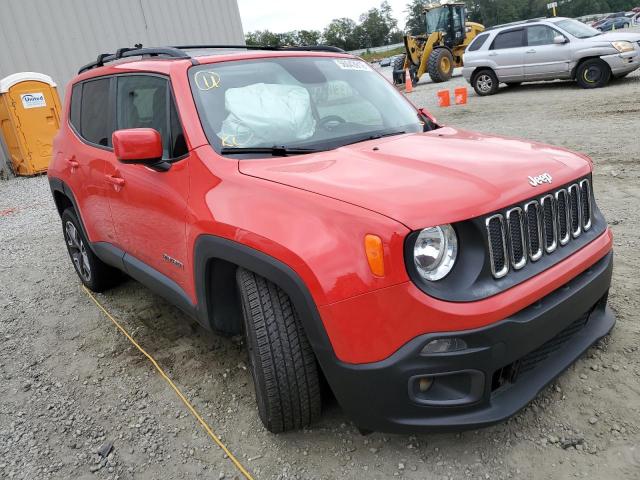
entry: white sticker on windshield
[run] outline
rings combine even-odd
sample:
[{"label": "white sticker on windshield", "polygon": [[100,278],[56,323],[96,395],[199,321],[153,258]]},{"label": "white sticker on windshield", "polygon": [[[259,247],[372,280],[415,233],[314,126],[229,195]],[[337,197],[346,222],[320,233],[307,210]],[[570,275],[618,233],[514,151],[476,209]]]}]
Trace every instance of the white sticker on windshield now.
[{"label": "white sticker on windshield", "polygon": [[372,70],[364,61],[349,59],[334,59],[334,62],[342,69],[347,70],[370,71]]}]

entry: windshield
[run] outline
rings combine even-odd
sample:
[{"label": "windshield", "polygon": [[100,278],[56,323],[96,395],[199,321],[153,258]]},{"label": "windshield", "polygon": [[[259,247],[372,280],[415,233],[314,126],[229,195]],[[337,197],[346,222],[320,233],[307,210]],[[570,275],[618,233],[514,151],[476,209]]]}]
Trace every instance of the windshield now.
[{"label": "windshield", "polygon": [[443,32],[447,32],[449,29],[449,8],[444,7],[431,10],[426,13],[426,19],[427,35],[437,31]]},{"label": "windshield", "polygon": [[571,19],[562,20],[554,23],[559,27],[567,32],[577,38],[588,38],[596,36],[601,34],[601,32],[593,28],[578,21]]},{"label": "windshield", "polygon": [[288,149],[325,150],[381,136],[423,131],[424,127],[416,111],[391,84],[369,67],[367,63],[358,59],[319,57],[288,57],[214,63],[191,68],[189,72],[191,86],[201,120],[210,143],[217,152],[227,154],[233,149],[252,149],[254,156],[258,148],[284,147]]}]

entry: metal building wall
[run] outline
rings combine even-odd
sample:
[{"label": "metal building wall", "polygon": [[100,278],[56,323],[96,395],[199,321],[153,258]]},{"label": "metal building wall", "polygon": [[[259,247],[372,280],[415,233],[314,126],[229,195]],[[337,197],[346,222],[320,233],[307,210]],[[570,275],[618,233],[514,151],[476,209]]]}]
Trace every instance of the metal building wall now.
[{"label": "metal building wall", "polygon": [[[81,66],[94,60],[99,53],[112,52],[118,48],[141,43],[146,46],[160,46],[186,44],[244,44],[244,37],[237,0],[0,0],[0,78],[21,71],[33,71],[48,74],[57,82],[60,96],[64,97],[65,86]],[[3,163],[4,155],[0,146],[0,167]]]},{"label": "metal building wall", "polygon": [[225,43],[244,44],[244,38],[237,0],[0,0],[0,78],[19,71],[36,71],[50,75],[58,83],[61,95],[66,84],[82,65],[94,60],[99,53],[115,51],[118,47],[131,46],[138,43],[148,46],[206,43]]}]

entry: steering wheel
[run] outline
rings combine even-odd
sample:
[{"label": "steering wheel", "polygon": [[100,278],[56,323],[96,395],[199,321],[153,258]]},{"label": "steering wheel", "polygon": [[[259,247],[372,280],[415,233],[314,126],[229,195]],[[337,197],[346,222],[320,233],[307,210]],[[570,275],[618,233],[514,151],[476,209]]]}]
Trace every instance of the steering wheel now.
[{"label": "steering wheel", "polygon": [[319,120],[319,126],[325,130],[331,131],[340,124],[346,123],[345,119],[337,115],[329,115]]}]

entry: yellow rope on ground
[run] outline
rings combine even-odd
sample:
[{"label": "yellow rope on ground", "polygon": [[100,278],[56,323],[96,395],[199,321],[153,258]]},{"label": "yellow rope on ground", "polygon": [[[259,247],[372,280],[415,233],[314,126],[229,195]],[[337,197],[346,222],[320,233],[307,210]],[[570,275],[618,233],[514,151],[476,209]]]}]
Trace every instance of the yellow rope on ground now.
[{"label": "yellow rope on ground", "polygon": [[194,407],[162,369],[153,357],[142,348],[124,328],[106,309],[87,288],[83,286],[83,289],[98,307],[114,324],[124,335],[153,365],[162,377],[175,392],[185,405],[190,412],[197,420],[201,425],[209,436],[226,455],[247,480],[254,480],[250,473],[246,470],[240,462],[222,442]]}]

